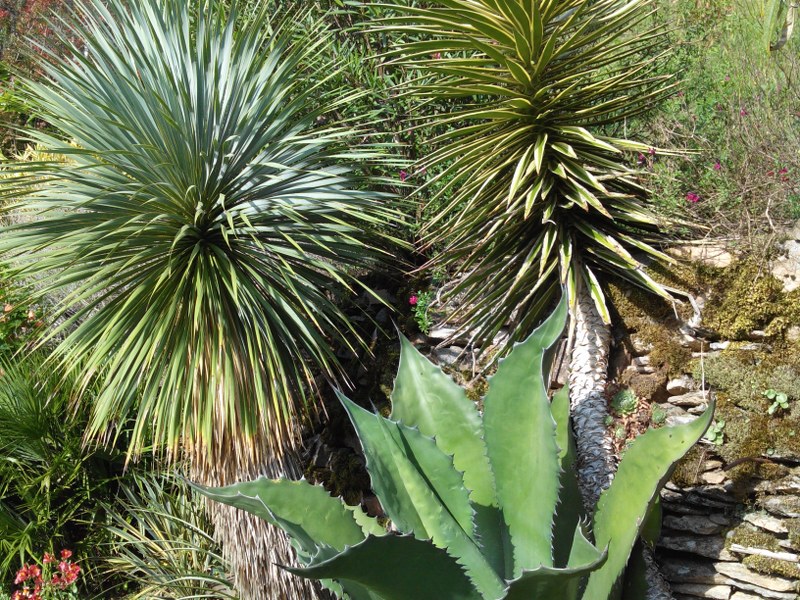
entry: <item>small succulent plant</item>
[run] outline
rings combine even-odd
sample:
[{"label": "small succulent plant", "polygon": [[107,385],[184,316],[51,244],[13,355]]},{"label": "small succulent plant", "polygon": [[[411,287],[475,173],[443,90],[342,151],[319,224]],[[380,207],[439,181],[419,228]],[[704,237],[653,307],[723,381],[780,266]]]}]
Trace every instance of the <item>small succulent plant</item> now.
[{"label": "small succulent plant", "polygon": [[637,398],[634,392],[628,388],[624,388],[615,394],[612,399],[611,404],[612,407],[615,412],[621,415],[628,415],[633,413],[636,411],[638,404]]}]

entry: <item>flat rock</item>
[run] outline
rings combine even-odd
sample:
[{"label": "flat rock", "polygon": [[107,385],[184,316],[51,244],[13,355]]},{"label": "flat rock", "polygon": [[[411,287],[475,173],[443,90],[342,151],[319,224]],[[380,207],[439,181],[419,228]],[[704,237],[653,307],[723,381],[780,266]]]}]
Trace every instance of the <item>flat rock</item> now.
[{"label": "flat rock", "polygon": [[714,484],[720,484],[724,482],[727,478],[726,472],[719,470],[715,470],[700,474],[700,480],[705,483]]},{"label": "flat rock", "polygon": [[677,396],[685,394],[691,390],[692,384],[692,380],[687,376],[682,377],[669,380],[666,385],[666,389],[670,396]]},{"label": "flat rock", "polygon": [[702,535],[709,535],[722,532],[726,529],[726,525],[711,521],[707,516],[689,515],[678,516],[670,515],[665,515],[663,519],[663,527],[674,530],[683,531],[687,531]]},{"label": "flat rock", "polygon": [[788,293],[800,287],[800,223],[794,229],[788,233],[790,239],[786,240],[781,246],[784,253],[772,262],[772,273],[775,278],[782,282],[784,291]]},{"label": "flat rock", "polygon": [[680,558],[664,557],[658,561],[664,576],[671,584],[672,582],[684,584],[691,583],[708,584],[706,585],[719,584],[727,584],[731,579],[717,572],[711,563],[695,560],[688,560]]},{"label": "flat rock", "polygon": [[800,474],[797,473],[797,468],[789,475],[777,480],[766,480],[761,482],[755,486],[755,491],[770,494],[785,494],[800,495]]},{"label": "flat rock", "polygon": [[448,347],[434,350],[433,354],[437,360],[438,364],[447,365],[452,365],[458,362],[458,360],[464,357],[464,348],[457,346]]},{"label": "flat rock", "polygon": [[736,562],[715,563],[714,567],[719,573],[737,581],[748,583],[763,589],[781,593],[794,592],[797,590],[797,582],[784,578],[762,574],[753,571],[741,564]]},{"label": "flat rock", "polygon": [[730,600],[762,600],[760,596],[753,595],[745,592],[737,591],[731,596]]},{"label": "flat rock", "polygon": [[717,600],[729,600],[733,590],[730,586],[724,585],[709,585],[688,583],[686,584],[675,584],[671,586],[673,592],[677,594],[682,594],[695,597]]},{"label": "flat rock", "polygon": [[711,342],[709,348],[712,350],[723,350],[727,349],[730,345],[731,342],[727,340],[719,342]]},{"label": "flat rock", "polygon": [[800,326],[793,325],[787,329],[785,335],[787,341],[792,342],[800,341]]},{"label": "flat rock", "polygon": [[773,496],[761,500],[761,506],[774,515],[792,518],[800,518],[800,501],[795,497],[789,497]]},{"label": "flat rock", "polygon": [[734,257],[726,248],[722,243],[704,243],[702,244],[685,244],[671,248],[668,252],[679,258],[685,259],[694,262],[699,262],[713,267],[724,268],[732,264]]},{"label": "flat rock", "polygon": [[687,424],[692,422],[698,418],[698,415],[685,414],[683,415],[676,415],[668,416],[665,420],[665,425],[670,426],[675,426]]},{"label": "flat rock", "polygon": [[747,522],[769,532],[782,534],[789,532],[782,520],[765,513],[748,513],[742,518]]},{"label": "flat rock", "polygon": [[680,535],[669,535],[665,533],[657,542],[657,546],[661,548],[693,554],[704,557],[720,560],[736,560],[735,556],[725,549],[725,540],[720,537],[711,537]]},{"label": "flat rock", "polygon": [[669,403],[679,406],[698,406],[703,404],[707,404],[710,394],[702,391],[693,391],[682,394],[672,395],[669,399]]}]

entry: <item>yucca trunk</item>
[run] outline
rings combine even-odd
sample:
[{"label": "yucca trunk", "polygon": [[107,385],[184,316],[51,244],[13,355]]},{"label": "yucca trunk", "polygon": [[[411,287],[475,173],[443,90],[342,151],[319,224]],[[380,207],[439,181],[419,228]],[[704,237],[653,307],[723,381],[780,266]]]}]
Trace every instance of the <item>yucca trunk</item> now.
[{"label": "yucca trunk", "polygon": [[[610,485],[616,471],[616,459],[611,435],[606,424],[608,413],[605,391],[611,335],[609,326],[605,324],[586,286],[580,286],[577,294],[573,319],[574,342],[570,362],[570,403],[575,432],[578,461],[577,475],[584,505],[590,515],[602,491]],[[648,586],[646,600],[669,600],[673,598],[666,582],[659,571],[651,548],[645,546],[643,550]]]},{"label": "yucca trunk", "polygon": [[[282,569],[277,565],[296,565],[296,558],[288,537],[283,531],[244,511],[215,502],[208,502],[207,507],[215,529],[215,536],[222,546],[223,554],[231,567],[234,585],[242,600],[301,600],[327,599],[331,596],[312,580],[297,577]],[[303,472],[296,452],[292,447],[276,453],[264,436],[256,436],[248,443],[226,436],[220,443],[214,445],[213,455],[209,456],[206,448],[194,447],[191,477],[193,481],[211,486],[223,486],[264,476],[273,479],[282,478],[301,479]]]},{"label": "yucca trunk", "polygon": [[578,479],[585,506],[589,512],[596,504],[601,492],[610,484],[616,467],[612,439],[605,422],[608,415],[607,403],[604,393],[607,381],[607,371],[610,342],[610,330],[603,320],[586,286],[580,286],[574,302],[573,327],[574,340],[570,362],[570,403],[575,433],[578,458]]}]

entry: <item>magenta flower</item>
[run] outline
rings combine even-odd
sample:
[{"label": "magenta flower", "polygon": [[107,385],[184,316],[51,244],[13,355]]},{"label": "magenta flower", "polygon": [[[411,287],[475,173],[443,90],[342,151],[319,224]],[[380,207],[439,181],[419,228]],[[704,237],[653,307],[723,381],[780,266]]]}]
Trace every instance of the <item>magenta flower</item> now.
[{"label": "magenta flower", "polygon": [[650,156],[655,156],[656,154],[656,149],[652,147],[650,148],[649,148],[648,152]]},{"label": "magenta flower", "polygon": [[749,114],[746,108],[742,107],[740,110],[740,116],[746,116]]},{"label": "magenta flower", "polygon": [[405,170],[401,170],[399,173],[399,177],[401,182],[403,182],[408,178],[408,174]]},{"label": "magenta flower", "polygon": [[718,160],[714,163],[713,168],[716,171],[720,171],[722,168],[721,162]]},{"label": "magenta flower", "polygon": [[687,202],[688,201],[692,203],[697,203],[700,199],[700,195],[694,192],[688,192],[686,195]]},{"label": "magenta flower", "polygon": [[413,306],[417,305],[418,301],[418,297],[416,295],[412,295],[409,299],[409,303],[412,307]]}]

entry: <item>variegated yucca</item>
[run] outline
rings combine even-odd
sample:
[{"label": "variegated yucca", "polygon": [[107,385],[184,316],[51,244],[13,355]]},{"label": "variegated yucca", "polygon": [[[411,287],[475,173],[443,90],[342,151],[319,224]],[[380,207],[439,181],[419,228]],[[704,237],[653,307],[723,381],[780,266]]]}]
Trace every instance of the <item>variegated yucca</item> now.
[{"label": "variegated yucca", "polygon": [[[547,386],[556,344],[565,328],[567,309],[563,300],[552,315],[524,342],[515,346],[490,379],[482,415],[460,387],[403,339],[399,369],[392,395],[392,414],[388,419],[363,409],[340,396],[360,438],[374,490],[396,531],[390,532],[360,508],[347,505],[305,481],[259,479],[218,489],[199,488],[205,496],[254,513],[291,534],[302,567],[288,569],[304,577],[318,578],[339,596],[357,600],[606,600],[621,578],[635,543],[646,523],[658,523],[659,513],[652,510],[659,491],[676,461],[700,438],[710,422],[713,407],[691,424],[650,431],[636,439],[626,451],[614,482],[601,497],[590,528],[586,526],[575,476],[566,387],[549,397]],[[627,575],[638,580],[640,570]]]},{"label": "variegated yucca", "polygon": [[461,277],[451,294],[461,298],[456,316],[482,339],[490,339],[510,318],[515,323],[512,339],[519,339],[532,329],[565,283],[574,299],[578,286],[587,286],[606,322],[610,320],[599,282],[610,272],[662,295],[666,293],[642,271],[633,251],[667,259],[651,244],[659,230],[659,220],[646,208],[646,190],[639,184],[635,171],[625,166],[625,150],[648,153],[648,146],[605,134],[613,126],[642,113],[666,95],[671,78],[656,71],[663,56],[663,29],[648,22],[655,5],[653,0],[446,0],[418,5],[397,5],[398,16],[385,20],[385,28],[415,36],[396,50],[395,61],[421,73],[410,93],[423,99],[445,100],[443,112],[432,112],[424,123],[441,132],[429,141],[435,150],[419,161],[436,175],[425,185],[436,192],[431,201],[445,206],[421,227],[426,246],[443,249],[432,258],[432,264],[457,270]]}]

